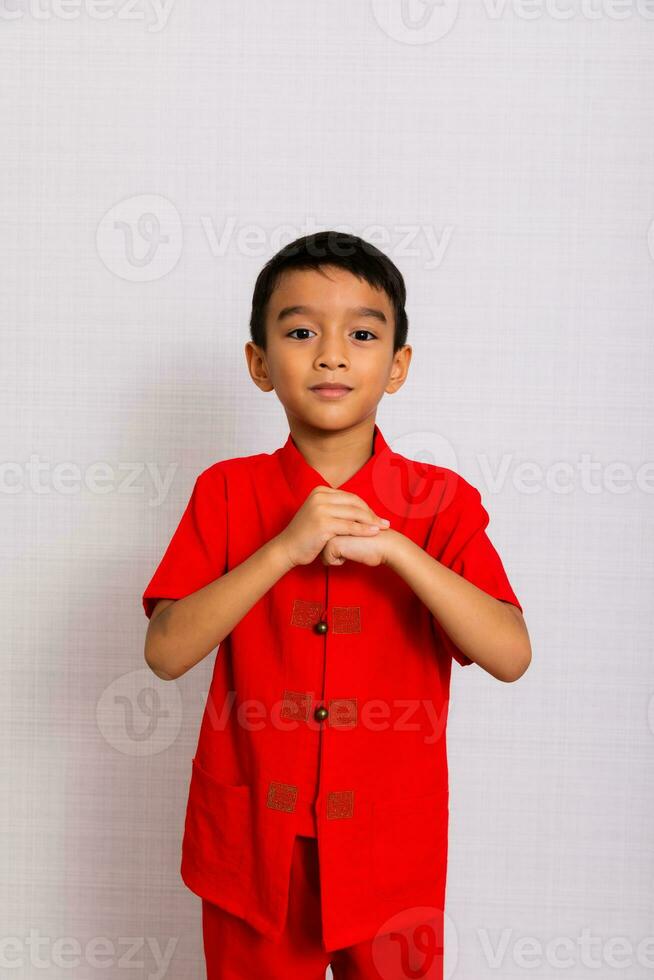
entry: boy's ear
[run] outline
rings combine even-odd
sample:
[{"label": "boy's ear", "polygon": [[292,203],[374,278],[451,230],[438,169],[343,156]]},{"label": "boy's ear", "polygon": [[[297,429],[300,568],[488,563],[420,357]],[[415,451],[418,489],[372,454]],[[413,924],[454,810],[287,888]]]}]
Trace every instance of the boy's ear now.
[{"label": "boy's ear", "polygon": [[269,379],[266,360],[264,351],[256,344],[252,341],[247,341],[244,350],[250,375],[255,384],[263,391],[269,391],[273,390],[273,386]]},{"label": "boy's ear", "polygon": [[411,346],[406,344],[395,353],[388,384],[385,389],[386,393],[391,394],[398,390],[403,384],[406,379],[412,355],[412,350]]}]

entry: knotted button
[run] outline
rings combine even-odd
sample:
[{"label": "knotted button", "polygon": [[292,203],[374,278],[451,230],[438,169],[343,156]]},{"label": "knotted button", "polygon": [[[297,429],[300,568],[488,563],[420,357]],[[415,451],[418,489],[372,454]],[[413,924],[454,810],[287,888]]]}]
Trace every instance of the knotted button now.
[{"label": "knotted button", "polygon": [[324,706],[320,706],[315,709],[314,716],[315,720],[319,721],[323,721],[327,718],[329,713],[327,708]]},{"label": "knotted button", "polygon": [[316,633],[321,634],[326,634],[328,630],[328,625],[326,621],[322,620],[315,624],[314,629]]}]

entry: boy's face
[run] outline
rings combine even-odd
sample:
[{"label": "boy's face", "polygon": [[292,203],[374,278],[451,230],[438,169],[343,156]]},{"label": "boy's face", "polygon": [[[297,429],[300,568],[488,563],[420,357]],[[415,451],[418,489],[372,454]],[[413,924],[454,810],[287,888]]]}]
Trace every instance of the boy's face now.
[{"label": "boy's face", "polygon": [[[411,357],[411,348],[408,344],[393,354],[395,324],[393,307],[387,294],[339,267],[324,266],[319,270],[290,270],[284,273],[268,304],[266,320],[267,351],[248,340],[245,349],[250,375],[262,391],[275,390],[288,416],[318,429],[338,430],[349,427],[374,414],[383,394],[395,392],[405,380]],[[325,382],[333,382],[350,387],[350,391],[338,397],[328,397],[311,389]]]}]

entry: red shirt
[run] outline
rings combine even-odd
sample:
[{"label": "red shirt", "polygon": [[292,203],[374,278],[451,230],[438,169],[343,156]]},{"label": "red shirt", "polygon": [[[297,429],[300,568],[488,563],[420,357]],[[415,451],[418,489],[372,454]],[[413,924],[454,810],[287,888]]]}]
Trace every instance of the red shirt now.
[{"label": "red shirt", "polygon": [[[446,635],[425,604],[389,565],[373,567],[352,561],[327,568],[318,556],[311,564],[292,568],[255,604],[219,646],[192,767],[182,849],[181,876],[192,892],[243,918],[269,938],[279,937],[285,921],[293,844],[297,833],[318,833],[324,948],[334,950],[372,937],[391,915],[425,906],[444,908],[449,806],[446,730],[452,657],[464,666],[472,663]],[[277,451],[218,461],[198,475],[191,497],[164,555],[144,593],[143,606],[148,617],[159,598],[181,599],[231,570],[285,528],[315,485],[330,485],[304,459],[290,435]],[[485,532],[489,519],[478,490],[452,470],[408,459],[392,451],[375,424],[373,455],[340,489],[359,495],[376,513],[442,563],[493,596],[519,605],[497,552]]]}]

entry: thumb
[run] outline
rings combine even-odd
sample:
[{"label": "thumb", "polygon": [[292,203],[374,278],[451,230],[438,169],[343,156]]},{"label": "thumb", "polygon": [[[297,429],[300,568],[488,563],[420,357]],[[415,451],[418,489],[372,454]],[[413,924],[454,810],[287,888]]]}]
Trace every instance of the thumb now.
[{"label": "thumb", "polygon": [[345,558],[342,555],[338,546],[337,537],[333,538],[326,544],[321,553],[321,557],[325,566],[334,565],[341,565],[345,562]]}]

